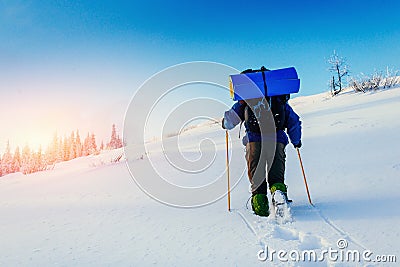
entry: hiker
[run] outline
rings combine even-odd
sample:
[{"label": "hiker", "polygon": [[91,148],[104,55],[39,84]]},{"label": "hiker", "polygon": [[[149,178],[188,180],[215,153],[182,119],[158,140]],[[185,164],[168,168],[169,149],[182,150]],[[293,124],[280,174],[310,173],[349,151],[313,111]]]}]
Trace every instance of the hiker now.
[{"label": "hiker", "polygon": [[[252,194],[251,201],[253,212],[260,216],[269,216],[269,207],[267,194],[268,186],[272,195],[272,202],[274,206],[288,202],[287,193],[287,187],[284,182],[285,176],[285,162],[286,156],[285,149],[289,142],[289,138],[295,148],[299,148],[302,146],[301,139],[301,122],[299,117],[287,102],[289,95],[266,97],[259,100],[269,104],[275,120],[275,129],[273,135],[276,131],[276,144],[275,153],[267,176],[266,174],[267,158],[264,156],[260,158],[263,142],[261,142],[265,136],[262,136],[258,122],[252,110],[249,106],[250,101],[239,100],[233,105],[231,109],[225,112],[222,122],[222,128],[229,130],[244,122],[246,134],[243,138],[243,143],[246,147],[246,156],[248,171],[248,177],[250,181]],[[284,111],[279,114],[275,114],[279,107]],[[280,116],[280,121],[276,119]]]}]

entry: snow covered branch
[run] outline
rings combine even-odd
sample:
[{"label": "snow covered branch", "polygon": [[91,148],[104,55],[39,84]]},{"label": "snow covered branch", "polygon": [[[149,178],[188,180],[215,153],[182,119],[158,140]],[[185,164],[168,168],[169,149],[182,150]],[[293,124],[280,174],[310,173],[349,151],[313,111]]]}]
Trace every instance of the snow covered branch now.
[{"label": "snow covered branch", "polygon": [[374,90],[384,89],[392,87],[400,83],[400,78],[398,75],[399,71],[394,71],[387,68],[385,75],[380,71],[376,71],[371,75],[360,74],[362,75],[358,78],[352,77],[350,79],[350,86],[357,92],[365,92],[369,91]]}]

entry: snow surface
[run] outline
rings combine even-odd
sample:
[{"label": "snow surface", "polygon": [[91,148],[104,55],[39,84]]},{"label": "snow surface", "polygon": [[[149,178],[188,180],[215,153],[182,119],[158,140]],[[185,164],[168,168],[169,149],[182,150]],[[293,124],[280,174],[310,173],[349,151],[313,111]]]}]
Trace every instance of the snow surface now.
[{"label": "snow surface", "polygon": [[[121,151],[117,150],[58,164],[54,170],[27,175],[13,174],[0,178],[0,266],[254,266],[363,266],[396,266],[395,262],[391,264],[367,262],[335,262],[328,259],[322,262],[281,262],[276,259],[263,262],[258,259],[258,252],[267,246],[271,250],[314,250],[319,253],[328,248],[338,249],[337,242],[340,237],[348,242],[348,249],[363,251],[370,250],[376,255],[395,255],[400,262],[400,212],[398,206],[400,199],[400,142],[398,133],[400,129],[400,88],[365,94],[345,93],[332,98],[325,94],[294,98],[290,103],[303,120],[303,146],[301,151],[312,199],[316,208],[309,206],[296,151],[289,145],[287,149],[287,162],[286,181],[289,186],[289,196],[294,201],[291,206],[293,222],[281,225],[276,223],[273,218],[259,218],[246,209],[246,202],[249,198],[243,147],[238,137],[238,128],[230,133],[231,153],[243,154],[230,163],[232,180],[242,177],[231,193],[232,212],[228,212],[226,197],[200,208],[186,209],[170,207],[154,200],[140,190],[131,177],[124,161],[112,163]],[[172,172],[175,178],[173,182],[190,186],[212,182],[225,171],[225,132],[216,124],[208,124],[183,133],[179,139],[183,156],[193,160],[200,156],[199,141],[206,137],[214,141],[216,150],[214,175],[204,176],[202,181],[187,179],[187,173]],[[162,155],[158,142],[151,143],[153,160],[158,163],[158,168],[171,168]],[[131,166],[140,168],[142,160],[140,151]]]}]

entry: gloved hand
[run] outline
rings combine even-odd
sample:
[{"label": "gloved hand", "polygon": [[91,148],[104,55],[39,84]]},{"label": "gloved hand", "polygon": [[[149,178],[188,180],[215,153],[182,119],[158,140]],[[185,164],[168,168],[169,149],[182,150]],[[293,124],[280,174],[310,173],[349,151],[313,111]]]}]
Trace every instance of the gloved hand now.
[{"label": "gloved hand", "polygon": [[298,144],[294,144],[294,148],[301,148],[302,144],[301,139]]},{"label": "gloved hand", "polygon": [[224,117],[222,120],[222,128],[225,129],[226,129],[224,123]]}]

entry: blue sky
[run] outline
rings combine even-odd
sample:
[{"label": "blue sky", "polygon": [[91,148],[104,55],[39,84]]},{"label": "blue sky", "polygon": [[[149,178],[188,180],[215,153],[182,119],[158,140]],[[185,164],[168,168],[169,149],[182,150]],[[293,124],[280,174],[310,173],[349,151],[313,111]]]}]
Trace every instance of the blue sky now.
[{"label": "blue sky", "polygon": [[[62,106],[58,118],[48,118],[46,127],[39,127],[51,137],[55,129],[62,133],[78,128],[99,133],[99,138],[106,138],[113,122],[122,125],[123,114],[135,89],[151,75],[169,66],[179,63],[196,60],[220,62],[239,69],[257,68],[263,65],[271,69],[292,66],[297,68],[301,81],[300,95],[308,95],[327,91],[327,82],[330,76],[326,60],[334,50],[347,59],[352,75],[382,70],[388,66],[399,70],[400,46],[400,20],[398,14],[400,3],[396,1],[188,1],[0,1],[0,101],[1,121],[11,129],[0,136],[0,143],[20,133],[27,121],[39,125],[44,114],[53,113]],[[11,110],[15,111],[13,121],[9,120]],[[22,134],[15,142],[24,139]]]}]

